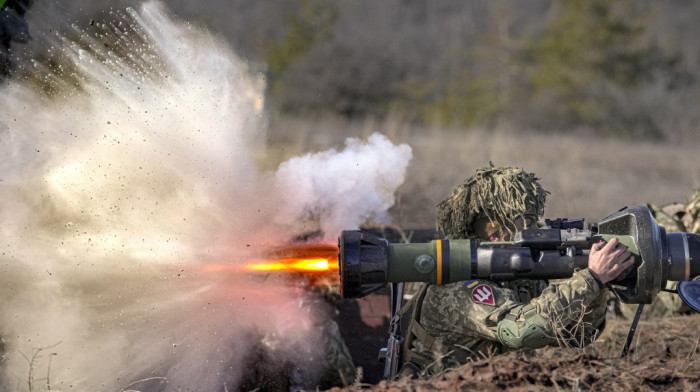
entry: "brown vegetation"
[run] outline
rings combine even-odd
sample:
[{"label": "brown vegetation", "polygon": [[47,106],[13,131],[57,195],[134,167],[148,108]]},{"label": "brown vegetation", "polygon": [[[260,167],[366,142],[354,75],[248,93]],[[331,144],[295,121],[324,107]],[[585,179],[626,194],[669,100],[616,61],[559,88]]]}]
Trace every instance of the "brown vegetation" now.
[{"label": "brown vegetation", "polygon": [[700,187],[700,155],[696,154],[696,144],[654,143],[641,140],[622,141],[583,135],[563,135],[544,133],[524,132],[514,129],[502,129],[498,131],[475,129],[468,132],[434,127],[418,127],[399,121],[375,121],[353,122],[331,118],[306,119],[280,118],[272,121],[268,136],[267,154],[259,154],[264,167],[273,168],[287,158],[308,151],[320,151],[330,147],[341,148],[345,137],[366,137],[375,131],[385,133],[396,143],[407,143],[413,150],[413,158],[409,166],[406,180],[397,192],[395,205],[392,210],[394,224],[404,229],[434,228],[436,204],[450,193],[452,188],[492,160],[493,164],[517,166],[536,173],[545,189],[552,192],[547,201],[546,217],[585,218],[592,223],[626,206],[644,205],[650,203],[659,205],[689,199],[694,188]]},{"label": "brown vegetation", "polygon": [[629,320],[613,319],[608,321],[608,326],[599,340],[585,349],[571,349],[547,348],[528,353],[516,352],[470,363],[448,373],[423,381],[405,379],[393,382],[383,381],[374,386],[359,385],[346,389],[351,391],[364,390],[395,392],[402,391],[478,391],[634,391],[692,391],[700,388],[700,363],[698,352],[700,314],[667,318],[656,318],[640,322],[634,342],[627,357],[621,359],[621,353],[630,324]]}]

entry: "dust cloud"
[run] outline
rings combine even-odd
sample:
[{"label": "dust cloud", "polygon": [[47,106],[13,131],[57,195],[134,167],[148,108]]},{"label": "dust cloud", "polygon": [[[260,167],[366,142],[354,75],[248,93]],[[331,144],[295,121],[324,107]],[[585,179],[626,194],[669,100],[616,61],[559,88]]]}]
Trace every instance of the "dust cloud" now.
[{"label": "dust cloud", "polygon": [[32,65],[40,79],[10,82],[0,88],[0,157],[0,330],[2,354],[0,388],[19,390],[117,391],[122,390],[234,390],[243,376],[251,350],[262,340],[279,358],[292,360],[302,352],[310,364],[316,355],[313,317],[298,308],[302,290],[231,272],[215,272],[201,267],[211,263],[235,265],[308,231],[319,230],[325,240],[333,240],[341,229],[354,228],[368,219],[386,223],[396,188],[403,182],[412,151],[405,145],[396,146],[379,133],[364,141],[349,138],[344,149],[312,153],[285,161],[275,173],[260,171],[253,162],[255,151],[265,151],[264,80],[215,36],[170,18],[161,3],[149,2],[138,10],[112,11],[111,20],[97,23],[94,34],[75,29],[76,38],[54,35],[48,49],[59,62],[50,67],[38,60]]}]

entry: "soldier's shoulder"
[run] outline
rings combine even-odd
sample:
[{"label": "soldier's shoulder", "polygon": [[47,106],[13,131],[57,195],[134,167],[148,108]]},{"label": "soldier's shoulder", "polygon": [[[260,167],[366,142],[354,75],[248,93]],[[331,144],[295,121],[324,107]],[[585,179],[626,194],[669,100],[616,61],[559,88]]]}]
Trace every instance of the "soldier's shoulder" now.
[{"label": "soldier's shoulder", "polygon": [[431,285],[426,294],[426,300],[439,302],[452,301],[458,302],[462,305],[498,306],[508,301],[512,301],[514,295],[511,289],[502,287],[497,283],[489,280],[479,279],[462,281],[445,285]]}]

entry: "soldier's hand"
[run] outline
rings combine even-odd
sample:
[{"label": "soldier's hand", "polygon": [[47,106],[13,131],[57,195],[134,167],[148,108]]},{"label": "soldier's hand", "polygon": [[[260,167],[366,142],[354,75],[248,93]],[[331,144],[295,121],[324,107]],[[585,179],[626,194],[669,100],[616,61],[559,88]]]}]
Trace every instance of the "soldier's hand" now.
[{"label": "soldier's hand", "polygon": [[594,244],[591,248],[589,259],[588,267],[592,272],[596,274],[603,284],[609,282],[618,277],[621,273],[634,264],[634,259],[626,245],[620,244],[618,238],[613,238],[606,244],[602,242]]}]

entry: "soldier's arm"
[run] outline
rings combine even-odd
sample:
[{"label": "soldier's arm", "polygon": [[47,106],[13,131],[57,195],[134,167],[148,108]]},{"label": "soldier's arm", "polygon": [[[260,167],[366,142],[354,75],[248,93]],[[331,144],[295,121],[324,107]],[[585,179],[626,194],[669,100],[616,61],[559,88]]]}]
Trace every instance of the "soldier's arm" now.
[{"label": "soldier's arm", "polygon": [[602,331],[605,321],[605,303],[607,292],[588,269],[576,272],[573,277],[551,285],[538,297],[534,299],[528,304],[514,306],[498,316],[500,319],[496,327],[498,340],[506,346],[513,349],[536,348],[559,344],[580,347],[587,345]]},{"label": "soldier's arm", "polygon": [[591,342],[604,328],[606,307],[607,291],[600,280],[588,269],[576,271],[571,278],[550,284],[540,295],[528,303],[520,303],[512,289],[502,288],[490,281],[475,281],[439,286],[430,286],[422,307],[421,323],[431,334],[447,336],[455,334],[498,341],[510,349],[536,348],[558,344],[578,346],[584,346]]},{"label": "soldier's arm", "polygon": [[603,285],[614,279],[625,270],[634,264],[634,260],[626,246],[620,244],[617,238],[612,238],[607,244],[599,243],[592,246],[587,269],[578,272],[571,278],[547,288],[540,297],[533,300],[531,304],[511,309],[498,324],[498,338],[505,345],[512,348],[540,347],[550,344],[561,344],[582,347],[591,342],[604,326],[606,291]]},{"label": "soldier's arm", "polygon": [[448,337],[462,336],[468,339],[486,339],[499,342],[512,349],[529,348],[536,348],[565,341],[569,344],[572,339],[576,345],[586,345],[602,328],[604,323],[606,291],[587,269],[575,272],[574,277],[549,285],[540,296],[527,303],[519,302],[517,294],[511,289],[503,288],[491,281],[474,281],[438,286],[430,286],[423,302],[420,322],[431,335]]}]

